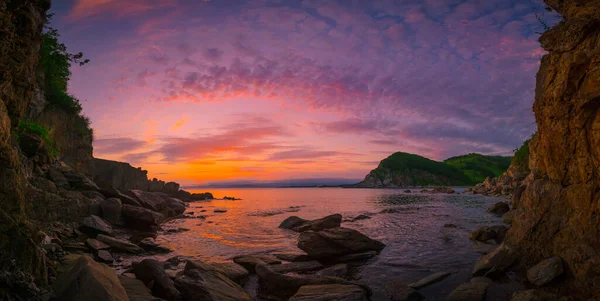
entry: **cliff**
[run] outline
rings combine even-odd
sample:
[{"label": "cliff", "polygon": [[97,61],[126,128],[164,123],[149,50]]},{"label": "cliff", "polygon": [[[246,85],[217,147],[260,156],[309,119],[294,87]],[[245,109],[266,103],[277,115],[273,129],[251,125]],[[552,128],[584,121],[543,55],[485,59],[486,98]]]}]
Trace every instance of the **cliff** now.
[{"label": "cliff", "polygon": [[458,157],[449,158],[443,162],[434,161],[417,155],[400,152],[396,152],[380,162],[379,166],[368,174],[363,181],[355,185],[355,187],[374,188],[398,188],[412,186],[458,186],[471,185],[477,182],[483,175],[496,174],[502,173],[508,166],[508,161],[511,158],[494,156],[486,156],[478,154],[470,154]]},{"label": "cliff", "polygon": [[598,218],[600,211],[600,113],[600,0],[547,0],[545,2],[564,16],[564,21],[545,33],[540,38],[541,45],[549,53],[543,57],[537,77],[534,110],[538,131],[530,144],[529,166],[532,172],[531,179],[519,199],[520,209],[504,242],[517,251],[523,267],[530,267],[541,260],[554,256],[561,256],[565,267],[566,277],[548,288],[580,300],[600,296],[600,230]]}]

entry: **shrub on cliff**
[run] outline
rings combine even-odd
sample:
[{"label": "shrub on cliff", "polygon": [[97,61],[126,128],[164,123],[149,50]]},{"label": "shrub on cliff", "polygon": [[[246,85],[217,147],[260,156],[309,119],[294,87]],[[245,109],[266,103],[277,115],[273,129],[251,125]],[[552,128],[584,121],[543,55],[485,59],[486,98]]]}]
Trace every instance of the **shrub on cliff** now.
[{"label": "shrub on cliff", "polygon": [[17,140],[19,140],[21,135],[26,134],[32,134],[40,137],[44,143],[48,152],[51,157],[56,157],[57,152],[54,146],[54,143],[50,137],[51,135],[51,130],[45,126],[35,121],[23,120],[19,124],[15,131],[13,133]]}]

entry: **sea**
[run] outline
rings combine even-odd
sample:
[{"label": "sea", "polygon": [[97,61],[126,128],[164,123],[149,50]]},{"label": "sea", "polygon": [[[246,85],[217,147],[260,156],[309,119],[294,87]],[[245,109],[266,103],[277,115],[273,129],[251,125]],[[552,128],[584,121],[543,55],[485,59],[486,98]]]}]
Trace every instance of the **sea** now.
[{"label": "sea", "polygon": [[[168,257],[176,255],[215,262],[228,262],[236,255],[294,252],[300,252],[296,245],[299,234],[292,231],[278,228],[279,224],[289,216],[295,215],[305,219],[315,219],[338,213],[344,217],[343,227],[355,229],[387,245],[379,255],[366,262],[351,266],[350,272],[352,280],[364,282],[373,289],[372,300],[390,300],[387,293],[394,285],[412,283],[437,271],[445,271],[453,273],[444,280],[419,290],[429,300],[444,300],[452,290],[461,284],[469,281],[474,264],[482,256],[481,245],[469,241],[469,233],[482,226],[502,225],[501,217],[485,212],[489,207],[503,199],[471,194],[435,194],[419,193],[420,189],[413,189],[410,194],[401,189],[305,188],[206,188],[191,192],[211,191],[216,198],[234,197],[242,200],[215,200],[190,203],[186,212],[193,212],[192,218],[172,220],[165,227],[182,228],[189,231],[162,234],[157,237],[157,242],[174,250]],[[487,300],[507,300],[515,288],[508,283],[506,287],[496,287],[492,297]],[[351,222],[352,218],[362,214],[369,215],[370,219]],[[457,188],[458,193],[465,190]]]}]

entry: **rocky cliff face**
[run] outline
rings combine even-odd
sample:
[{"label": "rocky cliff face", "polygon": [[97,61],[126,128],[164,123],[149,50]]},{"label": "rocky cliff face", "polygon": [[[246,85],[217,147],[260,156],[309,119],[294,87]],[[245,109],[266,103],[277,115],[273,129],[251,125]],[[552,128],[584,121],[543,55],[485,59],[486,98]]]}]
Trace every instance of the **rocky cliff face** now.
[{"label": "rocky cliff face", "polygon": [[536,97],[534,107],[538,131],[530,146],[529,165],[532,171],[532,179],[520,198],[520,214],[514,220],[505,243],[517,248],[524,267],[530,267],[541,260],[559,255],[565,263],[566,279],[550,288],[581,300],[600,295],[600,223],[598,219],[600,211],[600,16],[600,0],[546,0],[547,4],[564,15],[564,21],[541,36],[540,43],[549,53],[543,57],[537,77]]},{"label": "rocky cliff face", "polygon": [[[46,19],[46,12],[50,4],[48,0],[5,0],[0,3],[0,281],[7,275],[32,275],[43,283],[46,277],[46,270],[44,264],[44,257],[36,243],[36,230],[28,220],[26,214],[26,208],[30,206],[31,199],[25,198],[24,191],[28,184],[25,176],[27,168],[22,164],[20,154],[12,133],[34,97],[35,91],[35,75],[38,62],[38,54],[41,42],[41,31]],[[4,298],[3,285],[0,285],[0,297]]]},{"label": "rocky cliff face", "polygon": [[173,182],[166,182],[156,179],[149,180],[147,176],[147,171],[140,168],[136,168],[127,163],[95,158],[93,159],[94,169],[93,180],[102,186],[109,185],[118,190],[138,190],[154,192],[162,192],[172,195],[177,194],[180,190],[180,184]]}]

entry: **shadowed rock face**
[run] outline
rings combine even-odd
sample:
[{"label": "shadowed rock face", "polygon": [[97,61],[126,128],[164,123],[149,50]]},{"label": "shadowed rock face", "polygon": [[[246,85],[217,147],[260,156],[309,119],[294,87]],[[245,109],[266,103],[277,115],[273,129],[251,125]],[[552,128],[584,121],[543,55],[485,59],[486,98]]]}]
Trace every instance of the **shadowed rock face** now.
[{"label": "shadowed rock face", "polygon": [[583,299],[600,294],[600,224],[598,220],[600,182],[600,1],[596,0],[545,0],[549,5],[564,15],[565,20],[541,36],[540,43],[549,53],[543,57],[537,77],[536,98],[533,107],[538,128],[538,132],[530,144],[529,164],[533,174],[533,180],[528,184],[519,201],[521,211],[513,220],[506,243],[517,247],[523,265],[528,268],[545,258],[560,256],[564,262],[568,277],[556,289],[563,293]]}]

